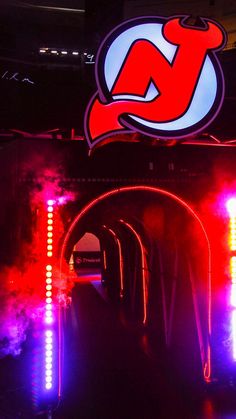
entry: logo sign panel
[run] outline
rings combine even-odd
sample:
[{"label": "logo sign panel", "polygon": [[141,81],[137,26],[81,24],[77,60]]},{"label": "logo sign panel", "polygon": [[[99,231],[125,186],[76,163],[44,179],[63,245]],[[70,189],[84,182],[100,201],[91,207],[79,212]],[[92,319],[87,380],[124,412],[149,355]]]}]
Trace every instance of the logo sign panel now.
[{"label": "logo sign panel", "polygon": [[98,89],[88,105],[85,117],[85,132],[90,148],[107,140],[109,136],[114,142],[114,134],[129,132],[139,132],[162,139],[183,138],[198,132],[210,124],[220,110],[224,95],[224,83],[223,74],[216,53],[222,49],[226,42],[226,35],[223,28],[217,23],[209,19],[200,18],[200,26],[187,25],[188,16],[175,16],[170,18],[156,17],[143,17],[126,22],[114,29],[107,37],[102,44],[99,51],[96,66],[96,81]]}]

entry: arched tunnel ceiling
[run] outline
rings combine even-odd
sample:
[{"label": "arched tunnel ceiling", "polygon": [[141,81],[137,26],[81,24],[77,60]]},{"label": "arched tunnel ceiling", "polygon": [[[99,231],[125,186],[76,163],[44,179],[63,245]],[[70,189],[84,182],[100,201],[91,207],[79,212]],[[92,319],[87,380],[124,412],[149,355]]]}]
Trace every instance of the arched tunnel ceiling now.
[{"label": "arched tunnel ceiling", "polygon": [[[103,226],[112,227],[116,230],[119,229],[119,220],[122,219],[129,222],[136,226],[146,241],[151,240],[163,240],[167,243],[177,237],[179,241],[192,240],[192,229],[194,228],[199,232],[201,228],[197,219],[188,211],[188,207],[175,200],[169,196],[166,196],[160,193],[156,193],[154,188],[149,190],[128,190],[108,196],[100,201],[94,200],[93,205],[81,217],[78,221],[74,223],[71,233],[67,233],[66,245],[64,250],[66,259],[68,260],[72,252],[73,247],[87,231],[100,237]],[[205,244],[203,231],[198,236],[203,238]]]},{"label": "arched tunnel ceiling", "polygon": [[[196,321],[201,351],[202,366],[206,369],[208,375],[210,369],[209,350],[207,353],[209,331],[211,326],[209,318],[210,308],[209,298],[211,280],[209,274],[210,270],[209,245],[207,235],[203,225],[195,212],[189,207],[187,203],[171,193],[152,187],[141,186],[134,188],[122,188],[100,196],[81,210],[71,226],[64,242],[63,254],[68,261],[75,243],[87,232],[97,235],[101,240],[101,247],[106,251],[109,268],[108,274],[113,285],[120,283],[117,274],[119,270],[119,256],[113,236],[105,234],[113,231],[120,241],[122,250],[122,265],[124,269],[125,277],[131,275],[131,281],[137,270],[143,284],[141,294],[143,298],[143,324],[152,315],[150,309],[151,300],[145,290],[157,283],[161,284],[163,294],[159,303],[166,305],[166,316],[171,314],[173,287],[177,286],[177,305],[182,323],[185,313],[184,304],[189,304],[189,309]],[[122,295],[127,293],[127,284],[121,287]],[[166,325],[167,336],[171,333],[169,327]],[[148,272],[148,278],[144,277],[144,272]],[[155,307],[159,304],[155,299]]]}]

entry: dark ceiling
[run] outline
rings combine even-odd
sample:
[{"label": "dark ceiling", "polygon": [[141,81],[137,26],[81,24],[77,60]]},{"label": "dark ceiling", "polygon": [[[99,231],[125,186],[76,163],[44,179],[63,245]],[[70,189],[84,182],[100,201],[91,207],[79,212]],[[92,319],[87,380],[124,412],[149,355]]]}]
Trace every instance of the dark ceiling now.
[{"label": "dark ceiling", "polygon": [[[1,0],[0,9],[0,89],[1,93],[0,110],[0,130],[12,128],[19,129],[30,132],[41,132],[55,128],[68,129],[74,127],[80,135],[83,135],[83,118],[87,104],[91,96],[96,90],[94,74],[94,64],[86,65],[85,54],[93,54],[96,61],[96,52],[103,37],[116,25],[122,21],[123,1],[109,2],[105,0],[29,0],[23,1]],[[225,75],[226,85],[226,97],[221,111],[216,120],[210,127],[210,134],[215,135],[223,140],[236,138],[235,116],[236,112],[236,49],[222,53],[220,57]],[[38,50],[43,47],[58,49],[65,49],[70,52],[66,57],[49,54],[42,56]],[[72,56],[72,50],[80,51],[78,56]]]}]

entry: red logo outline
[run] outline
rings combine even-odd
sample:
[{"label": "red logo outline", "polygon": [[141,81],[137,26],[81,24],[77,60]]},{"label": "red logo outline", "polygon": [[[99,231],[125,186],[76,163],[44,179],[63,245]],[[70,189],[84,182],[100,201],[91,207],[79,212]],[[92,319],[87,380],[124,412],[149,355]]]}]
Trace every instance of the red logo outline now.
[{"label": "red logo outline", "polygon": [[[98,90],[90,101],[86,111],[84,125],[86,138],[91,148],[97,144],[106,142],[108,137],[113,136],[112,141],[116,141],[114,134],[132,132],[137,131],[149,136],[165,139],[176,138],[183,138],[195,134],[210,124],[217,115],[221,107],[224,96],[224,79],[222,70],[216,54],[220,50],[224,47],[227,38],[224,29],[217,23],[210,19],[200,18],[201,27],[185,25],[185,22],[189,16],[175,16],[170,18],[158,17],[145,17],[132,19],[116,27],[104,40],[99,50],[96,65],[96,81]],[[206,57],[209,57],[214,68],[217,84],[216,96],[214,102],[209,111],[200,121],[189,127],[173,131],[153,129],[133,120],[128,114],[136,115],[127,111],[127,106],[135,108],[131,102],[138,103],[138,107],[144,109],[147,115],[148,106],[157,109],[157,101],[161,110],[160,102],[168,101],[166,97],[171,98],[172,91],[168,97],[167,80],[171,79],[180,61],[180,51],[182,52],[184,43],[188,46],[185,50],[186,59],[183,51],[182,56],[182,61],[178,67],[184,71],[185,67],[183,63],[188,63],[189,58],[186,53],[187,50],[191,54],[190,47],[198,49],[198,54],[201,55],[198,62],[198,74],[192,66],[194,74],[191,86],[188,93],[188,105],[182,115],[186,113],[191,103]],[[165,37],[169,43],[171,37],[179,37],[183,44],[173,43],[177,48],[173,61],[169,63],[159,49],[146,39],[142,46],[142,37],[133,42],[122,64],[111,91],[108,88],[105,78],[104,66],[107,52],[112,43],[123,33],[127,30],[143,23],[162,23]],[[141,101],[119,100],[114,100],[114,95],[131,94],[136,90],[135,82],[132,87],[133,91],[125,92],[117,90],[117,82],[123,87],[126,82],[124,76],[122,84],[122,77],[132,61],[137,62],[134,52],[131,59],[131,53],[141,45],[143,50],[150,48],[150,58],[154,57],[153,62],[157,61],[160,65],[157,70],[161,71],[161,66],[164,68],[162,79],[158,77],[165,89],[163,93],[152,101],[144,102],[140,105]],[[104,124],[111,128],[112,113],[108,112],[108,108],[122,108],[125,101],[124,111],[115,115],[117,122],[116,127],[112,129],[100,129],[99,124]],[[157,67],[154,66],[155,70],[146,73],[149,80],[143,93],[144,98],[151,81],[155,84],[159,91],[159,87],[152,75]],[[197,40],[202,37],[206,44],[198,48]],[[187,39],[192,33],[196,42],[195,46]],[[172,84],[181,76],[178,68],[178,75]],[[180,108],[176,99],[175,106]],[[170,31],[171,25],[175,30]],[[100,135],[93,135],[97,131]],[[182,116],[180,112],[178,118]],[[191,59],[194,60],[194,54]]]}]

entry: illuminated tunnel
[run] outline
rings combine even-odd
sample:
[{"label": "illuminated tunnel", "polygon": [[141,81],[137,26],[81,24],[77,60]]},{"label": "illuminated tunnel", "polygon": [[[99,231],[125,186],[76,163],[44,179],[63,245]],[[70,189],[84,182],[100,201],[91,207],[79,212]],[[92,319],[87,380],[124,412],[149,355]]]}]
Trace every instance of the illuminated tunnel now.
[{"label": "illuminated tunnel", "polygon": [[70,258],[75,245],[85,233],[93,233],[100,241],[102,258],[101,279],[106,288],[111,301],[120,301],[127,319],[131,318],[154,333],[158,342],[156,350],[166,350],[183,372],[208,381],[211,375],[211,248],[206,228],[195,210],[184,200],[169,191],[155,187],[145,186],[128,186],[117,188],[101,194],[87,203],[73,219],[60,247],[60,269],[62,275],[68,275]]}]

